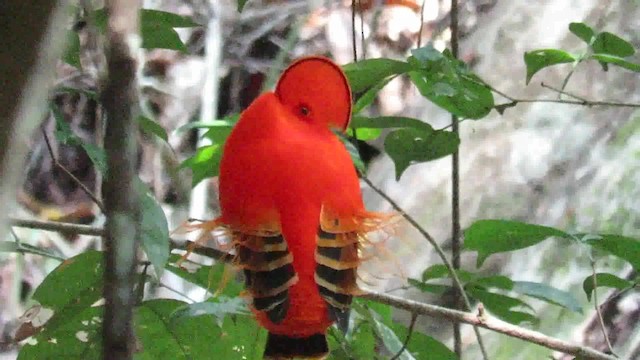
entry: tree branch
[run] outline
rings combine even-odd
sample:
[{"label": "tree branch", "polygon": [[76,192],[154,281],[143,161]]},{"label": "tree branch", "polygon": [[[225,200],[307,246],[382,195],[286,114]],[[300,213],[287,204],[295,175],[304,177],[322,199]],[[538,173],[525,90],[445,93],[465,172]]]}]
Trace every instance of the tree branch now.
[{"label": "tree branch", "polygon": [[[451,242],[452,264],[454,271],[460,269],[460,239],[461,235],[460,214],[460,195],[459,156],[459,148],[452,154],[451,183],[452,194],[451,197],[451,231],[452,237]],[[458,23],[458,0],[451,0],[450,22],[451,32],[451,49],[453,57],[457,59],[459,51],[458,36],[459,32]],[[462,359],[462,343],[460,323],[454,321],[453,326],[454,350],[458,357]],[[463,298],[464,288],[455,288],[454,308],[459,309],[463,309],[465,304]],[[457,135],[459,134],[459,124],[458,117],[452,114],[451,119],[452,132]],[[488,358],[481,340],[479,343],[484,359]],[[480,339],[479,331],[475,328],[478,339]],[[472,310],[469,306],[468,310]]]},{"label": "tree branch", "polygon": [[74,234],[98,236],[104,236],[105,232],[103,228],[71,223],[48,221],[22,219],[10,217],[9,220],[11,226],[34,229],[59,232],[65,234]]},{"label": "tree branch", "polygon": [[366,292],[362,298],[389,305],[396,308],[405,310],[420,315],[425,315],[447,319],[456,322],[465,323],[485,328],[514,338],[518,338],[551,349],[576,356],[584,359],[595,360],[618,360],[614,357],[603,353],[588,347],[582,346],[551,337],[538,332],[507,323],[498,319],[489,317],[487,315],[479,316],[474,314],[423,303],[390,295],[373,292]]},{"label": "tree branch", "polygon": [[105,309],[102,335],[103,339],[103,359],[132,359],[135,346],[132,317],[136,299],[133,289],[136,282],[136,274],[135,270],[140,230],[140,212],[138,204],[139,195],[135,186],[137,152],[135,115],[137,108],[136,70],[137,62],[134,55],[141,38],[138,36],[140,0],[111,0],[104,3],[108,14],[106,55],[108,76],[101,97],[106,116],[106,129],[104,139],[108,167],[103,186],[103,195],[107,218],[104,241],[105,251],[104,289]]},{"label": "tree branch", "polygon": [[[423,315],[446,319],[481,327],[515,338],[540,345],[550,349],[592,360],[616,360],[616,358],[588,347],[582,346],[551,337],[538,332],[507,323],[498,319],[488,317],[487,313],[475,314],[423,303],[391,295],[365,290],[361,297],[370,300],[408,311],[417,315]],[[86,234],[90,235],[104,233],[101,228],[80,225],[39,221],[30,221],[18,219],[12,219],[14,226],[22,226],[37,229],[52,230],[56,227],[70,231],[72,227],[76,228],[78,234]],[[221,261],[230,262],[233,256],[221,250],[202,247],[197,247],[194,252],[204,256],[208,256]],[[193,245],[195,243],[188,241],[181,245],[172,239],[172,248],[182,248]]]}]

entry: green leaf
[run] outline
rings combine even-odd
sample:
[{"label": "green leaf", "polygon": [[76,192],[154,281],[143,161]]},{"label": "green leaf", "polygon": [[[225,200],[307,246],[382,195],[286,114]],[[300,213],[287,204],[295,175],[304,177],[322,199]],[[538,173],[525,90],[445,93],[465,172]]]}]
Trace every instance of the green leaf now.
[{"label": "green leaf", "polygon": [[396,171],[396,180],[399,180],[403,172],[412,164],[434,160],[454,153],[458,148],[460,141],[458,135],[452,132],[441,130],[434,130],[430,127],[424,127],[422,128],[405,128],[397,130],[387,135],[384,145],[387,153],[394,162]]},{"label": "green leaf", "polygon": [[55,104],[51,103],[49,105],[56,122],[55,138],[61,143],[71,146],[78,146],[83,148],[87,155],[95,166],[102,174],[106,174],[107,171],[106,156],[105,150],[91,143],[86,143],[74,133],[68,123],[65,119],[63,114]]},{"label": "green leaf", "polygon": [[546,302],[557,305],[578,313],[582,313],[582,307],[579,301],[570,293],[550,286],[542,283],[523,281],[515,281],[513,284],[513,291],[522,294],[533,297]]},{"label": "green leaf", "polygon": [[536,244],[552,236],[563,237],[570,237],[567,233],[554,228],[512,221],[502,220],[479,220],[472,224],[469,228],[464,231],[464,246],[466,250],[474,250],[478,252],[477,267],[480,267],[489,255],[497,253],[511,251],[525,248]]},{"label": "green leaf", "polygon": [[453,289],[451,286],[438,284],[429,284],[423,281],[420,281],[416,279],[410,278],[409,277],[408,282],[410,285],[423,292],[431,293],[440,295],[444,293]]},{"label": "green leaf", "polygon": [[239,114],[232,114],[220,120],[216,120],[209,122],[191,122],[182,126],[175,131],[179,134],[195,128],[200,129],[208,129],[202,136],[202,138],[207,138],[214,144],[223,145],[235,125],[239,119]]},{"label": "green leaf", "polygon": [[526,84],[528,84],[535,73],[544,68],[554,65],[565,63],[571,63],[577,60],[575,56],[562,50],[554,49],[542,49],[524,53],[524,59],[527,69],[526,80]]},{"label": "green leaf", "polygon": [[447,277],[449,276],[449,271],[445,264],[436,264],[429,267],[423,271],[421,278],[424,283],[432,279]]},{"label": "green leaf", "polygon": [[470,119],[481,119],[490,112],[494,105],[493,95],[489,87],[477,76],[469,70],[463,62],[453,57],[449,50],[441,53],[430,45],[412,51],[412,56],[407,60],[413,69],[408,73],[411,80],[423,96],[442,108],[459,117]]},{"label": "green leaf", "polygon": [[170,359],[200,359],[209,358],[219,350],[217,346],[223,333],[210,316],[194,317],[185,319],[181,321],[172,321],[171,315],[179,308],[186,304],[180,301],[167,299],[158,299],[144,302],[135,309],[134,319],[137,337],[141,343],[141,350],[135,354],[135,360]]},{"label": "green leaf", "polygon": [[503,320],[515,324],[519,324],[525,322],[536,324],[538,320],[535,315],[527,312],[517,311],[512,309],[519,308],[526,308],[532,311],[532,308],[526,303],[521,300],[508,296],[488,291],[472,286],[467,289],[467,291],[471,297],[481,302],[487,310]]},{"label": "green leaf", "polygon": [[[140,31],[142,39],[142,43],[141,47],[146,49],[155,48],[159,48],[177,50],[185,52],[186,48],[174,28],[189,27],[200,26],[194,22],[190,18],[167,12],[149,9],[142,9],[140,12]],[[94,17],[97,27],[103,32],[105,32],[108,18],[105,9],[99,9],[94,12]]]},{"label": "green leaf", "polygon": [[425,46],[417,49],[412,49],[411,52],[412,57],[417,61],[418,66],[423,67],[427,67],[432,64],[440,61],[445,60],[445,55],[433,47],[433,45],[429,44]]},{"label": "green leaf", "polygon": [[349,136],[356,138],[357,134],[357,139],[363,141],[367,141],[375,139],[379,137],[382,133],[382,129],[370,128],[363,128],[365,127],[354,129],[356,128],[348,127],[346,134]]},{"label": "green leaf", "polygon": [[[233,359],[262,360],[267,336],[267,330],[258,326],[256,320],[251,316],[238,316],[232,317],[228,316],[225,319],[222,329],[222,334],[216,343],[214,351],[207,356],[203,357],[203,359],[211,358],[211,354],[215,354],[215,359]],[[211,336],[208,340],[211,341]]]},{"label": "green leaf", "polygon": [[362,172],[366,172],[366,167],[364,162],[360,156],[358,149],[354,143],[352,143],[350,139],[340,132],[335,132],[335,133],[344,145],[350,156],[354,165],[358,171]]},{"label": "green leaf", "polygon": [[389,82],[395,78],[395,76],[391,76],[383,79],[375,85],[367,90],[363,95],[358,98],[353,107],[352,112],[354,115],[360,112],[365,108],[371,104],[375,99],[380,90],[386,86]]},{"label": "green leaf", "polygon": [[379,83],[388,77],[405,73],[409,71],[411,67],[408,63],[401,61],[383,58],[376,59],[368,59],[357,62],[344,65],[343,70],[347,78],[353,93],[358,93],[364,91],[373,86]]},{"label": "green leaf", "polygon": [[102,355],[102,338],[101,333],[102,327],[103,307],[87,307],[76,312],[71,313],[54,329],[45,328],[45,330],[39,334],[35,335],[35,341],[27,341],[22,347],[18,356],[18,360],[64,359],[100,359]]},{"label": "green leaf", "polygon": [[[596,273],[595,276],[598,287],[605,287],[614,288],[620,290],[631,287],[635,284],[627,280],[621,278],[613,274],[607,273]],[[590,302],[594,289],[594,275],[590,275],[583,282],[583,288],[589,302]]]},{"label": "green leaf", "polygon": [[242,12],[248,0],[237,0],[237,10],[240,14]]},{"label": "green leaf", "polygon": [[472,283],[477,286],[485,288],[496,288],[500,289],[509,290],[513,289],[514,283],[511,279],[505,276],[499,275],[494,276],[490,276],[473,279]]},{"label": "green leaf", "polygon": [[360,313],[368,319],[371,315],[371,311],[372,311],[379,315],[380,319],[383,323],[388,325],[392,324],[392,313],[393,309],[388,305],[375,302],[367,300],[356,299],[355,305],[356,308],[359,307],[363,308],[367,311],[363,311]]},{"label": "green leaf", "polygon": [[634,54],[635,50],[632,44],[616,35],[609,32],[602,32],[597,35],[595,40],[592,45],[593,53],[600,54],[606,54],[611,55],[622,58],[630,56]]},{"label": "green leaf", "polygon": [[151,24],[145,25],[144,22],[141,26],[140,31],[142,38],[142,43],[141,48],[148,49],[155,49],[153,48],[176,50],[183,52],[186,52],[186,48],[175,29],[168,27]]},{"label": "green leaf", "polygon": [[[441,342],[417,330],[415,326],[407,347],[407,348],[411,354],[413,354],[416,359],[441,360],[457,360],[458,358],[454,352]],[[406,339],[409,332],[407,327],[397,323],[392,324],[392,328],[396,334],[401,339]],[[374,357],[369,357],[367,358],[358,358],[361,359],[371,359]]]},{"label": "green leaf", "polygon": [[494,105],[493,95],[488,87],[482,83],[482,81],[474,75],[465,75],[462,69],[451,66],[452,70],[440,72],[433,69],[408,72],[411,80],[418,89],[421,95],[452,114],[462,118],[473,119],[479,119],[484,117],[490,112]]},{"label": "green leaf", "polygon": [[[436,264],[431,266],[424,270],[421,277],[423,282],[426,282],[430,280],[439,278],[450,277],[450,272],[446,265],[442,264]],[[462,269],[458,269],[456,272],[460,281],[464,283],[473,281],[476,277],[476,275],[472,273]]]},{"label": "green leaf", "polygon": [[224,127],[220,126],[222,127],[218,127],[210,128],[204,133],[202,137],[210,140],[214,144],[218,144],[222,146],[223,145],[233,129],[232,127]]},{"label": "green leaf", "polygon": [[222,146],[218,144],[214,144],[198,148],[195,155],[185,160],[181,163],[180,168],[190,168],[192,171],[192,186],[194,186],[206,178],[217,176],[219,173],[219,168],[222,155]]},{"label": "green leaf", "polygon": [[346,358],[365,359],[375,359],[376,350],[376,343],[375,332],[371,323],[367,321],[361,321],[349,335],[347,339],[352,350],[352,356]]},{"label": "green leaf", "polygon": [[351,122],[351,126],[355,128],[387,129],[388,128],[415,128],[429,130],[433,130],[433,128],[428,124],[420,120],[414,118],[390,116],[372,117],[368,117],[354,116]]},{"label": "green leaf", "polygon": [[[371,311],[371,318],[373,322],[375,331],[377,335],[382,341],[385,347],[390,353],[394,355],[398,353],[401,349],[403,345],[403,341],[399,339],[393,330],[387,325],[377,313]],[[397,359],[408,360],[415,360],[415,357],[412,355],[405,349],[400,355]]]},{"label": "green leaf", "polygon": [[616,65],[629,70],[636,72],[640,72],[640,64],[630,62],[622,58],[613,55],[605,54],[593,54],[588,58],[597,60],[602,63],[611,64]]},{"label": "green leaf", "polygon": [[588,44],[592,43],[595,33],[593,29],[587,25],[583,23],[579,22],[572,22],[569,26],[569,31],[578,37]]},{"label": "green leaf", "polygon": [[70,29],[67,33],[67,47],[63,56],[62,60],[66,63],[78,69],[81,69],[80,54],[80,41],[79,36],[77,32]]},{"label": "green leaf", "polygon": [[637,270],[640,270],[640,240],[618,235],[604,234],[600,234],[587,240],[586,243],[598,249],[604,250],[610,254],[627,261]]},{"label": "green leaf", "polygon": [[327,341],[329,346],[330,358],[333,360],[353,360],[353,349],[349,348],[349,343],[344,334],[336,327],[332,326],[327,329]]},{"label": "green leaf", "polygon": [[103,272],[102,259],[103,253],[98,251],[87,251],[64,261],[50,273],[38,287],[33,294],[33,299],[37,301],[43,306],[58,312],[67,308],[75,306],[90,305],[101,296],[102,290],[102,276]]},{"label": "green leaf", "polygon": [[186,318],[197,316],[209,315],[213,315],[216,319],[219,326],[222,326],[224,320],[227,315],[251,315],[244,300],[240,297],[230,298],[223,296],[218,297],[213,297],[204,302],[183,305],[175,310],[172,315],[172,319],[178,321],[182,321]]},{"label": "green leaf", "polygon": [[136,184],[138,188],[138,193],[140,197],[141,215],[141,240],[142,246],[159,279],[162,275],[162,273],[169,258],[169,235],[168,224],[165,213],[157,201],[150,193],[144,182],[138,180]]},{"label": "green leaf", "polygon": [[107,175],[107,164],[106,153],[104,149],[99,147],[95,144],[82,142],[81,145],[85,151],[92,162],[96,167],[103,175]]},{"label": "green leaf", "polygon": [[32,298],[40,304],[42,312],[50,312],[50,318],[41,334],[45,334],[56,330],[60,327],[69,322],[76,316],[101,298],[103,289],[103,277],[102,252],[94,251],[87,251],[64,261],[48,275],[35,291]]},{"label": "green leaf", "polygon": [[181,126],[174,131],[178,134],[180,134],[193,129],[206,129],[231,128],[236,124],[240,114],[235,114],[233,117],[216,120],[209,122],[203,122],[199,121],[195,122],[190,122],[186,124]]},{"label": "green leaf", "polygon": [[194,27],[201,26],[201,25],[195,22],[189,17],[179,15],[174,13],[150,9],[140,9],[140,18],[141,26],[150,26],[178,28]]},{"label": "green leaf", "polygon": [[191,283],[211,292],[215,291],[219,291],[221,295],[229,297],[238,297],[244,286],[237,282],[234,277],[225,275],[225,270],[226,264],[219,262],[212,265],[203,265],[187,259],[181,264],[182,268],[175,264],[180,259],[180,255],[172,254],[166,266],[166,269]]},{"label": "green leaf", "polygon": [[[150,9],[140,9],[140,22],[141,26],[156,27],[179,28],[202,26],[199,24],[194,22],[191,18],[168,12]],[[100,31],[104,32],[106,29],[108,18],[106,10],[103,8],[95,11],[93,15],[96,25]]]},{"label": "green leaf", "polygon": [[168,143],[168,136],[166,130],[157,122],[152,120],[147,117],[141,115],[137,117],[138,123],[143,132],[148,133],[146,134],[154,135]]}]

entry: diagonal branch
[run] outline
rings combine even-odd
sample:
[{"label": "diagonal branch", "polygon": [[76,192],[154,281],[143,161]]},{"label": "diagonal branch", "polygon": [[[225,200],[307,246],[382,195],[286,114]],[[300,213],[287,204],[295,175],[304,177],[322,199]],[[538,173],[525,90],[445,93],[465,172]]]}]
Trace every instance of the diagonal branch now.
[{"label": "diagonal branch", "polygon": [[44,128],[42,128],[42,133],[49,153],[53,161],[54,165],[64,172],[68,176],[72,179],[74,183],[80,187],[86,195],[90,197],[94,203],[98,206],[103,213],[105,212],[104,206],[100,200],[87,188],[85,184],[81,181],[63,165],[60,163],[55,155],[49,139],[47,134]]},{"label": "diagonal branch", "polygon": [[598,299],[597,290],[598,285],[597,280],[596,266],[595,261],[592,256],[590,260],[592,270],[593,294],[593,300],[594,306],[597,316],[602,333],[609,352],[615,356],[611,342],[607,333],[606,327]]},{"label": "diagonal branch", "polygon": [[414,329],[418,316],[418,314],[414,313],[413,312],[408,330],[408,333],[403,344],[401,348],[390,360],[397,360],[402,354],[406,349],[413,333]]}]

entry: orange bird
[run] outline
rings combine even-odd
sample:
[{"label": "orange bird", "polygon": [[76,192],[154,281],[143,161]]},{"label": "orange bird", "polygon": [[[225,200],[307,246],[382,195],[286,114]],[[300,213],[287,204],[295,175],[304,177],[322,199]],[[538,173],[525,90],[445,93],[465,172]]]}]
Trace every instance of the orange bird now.
[{"label": "orange bird", "polygon": [[258,323],[269,331],[264,355],[265,359],[324,359],[328,353],[326,331],[335,321],[343,329],[347,328],[352,297],[359,292],[356,282],[356,271],[361,261],[359,251],[366,233],[380,228],[390,217],[385,214],[369,212],[364,207],[357,174],[348,152],[333,130],[345,131],[351,117],[351,93],[346,77],[338,65],[324,57],[308,57],[297,60],[284,71],[274,91],[262,94],[243,112],[225,144],[220,168],[219,185],[221,217],[196,226],[209,231],[223,226],[232,237],[236,265],[243,269],[247,295]]}]

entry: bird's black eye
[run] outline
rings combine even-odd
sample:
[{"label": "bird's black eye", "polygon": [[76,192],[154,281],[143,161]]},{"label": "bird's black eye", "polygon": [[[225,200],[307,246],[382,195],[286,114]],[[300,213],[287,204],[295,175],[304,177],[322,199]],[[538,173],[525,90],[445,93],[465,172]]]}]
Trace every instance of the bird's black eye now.
[{"label": "bird's black eye", "polygon": [[307,105],[302,104],[302,105],[299,106],[298,110],[301,115],[307,117],[305,116],[309,116],[311,111]]}]

